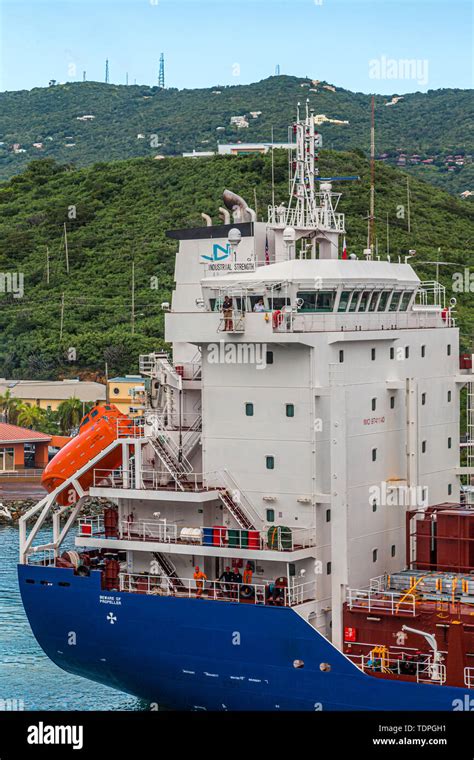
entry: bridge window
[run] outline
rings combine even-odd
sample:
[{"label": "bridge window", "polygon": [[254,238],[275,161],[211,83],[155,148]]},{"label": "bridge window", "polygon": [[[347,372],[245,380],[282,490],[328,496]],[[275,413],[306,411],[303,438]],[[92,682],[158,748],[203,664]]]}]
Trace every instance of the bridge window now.
[{"label": "bridge window", "polygon": [[362,294],[358,307],[357,311],[360,312],[365,312],[367,308],[371,293],[370,291],[364,291]]},{"label": "bridge window", "polygon": [[398,309],[399,304],[401,296],[401,292],[394,292],[390,303],[389,310],[391,312],[397,311]]},{"label": "bridge window", "polygon": [[297,293],[297,298],[299,302],[298,307],[298,311],[314,311],[316,307],[316,291],[310,292],[301,291]]},{"label": "bridge window", "polygon": [[351,312],[355,312],[357,308],[357,306],[360,296],[360,291],[355,291],[351,300],[350,303],[348,311]]},{"label": "bridge window", "polygon": [[347,309],[350,300],[352,295],[352,291],[342,291],[341,294],[338,307],[338,312],[345,312]]},{"label": "bridge window", "polygon": [[387,305],[389,297],[391,293],[390,291],[383,291],[381,294],[379,302],[377,309],[377,311],[381,312],[386,310]]},{"label": "bridge window", "polygon": [[[253,312],[254,307],[259,301],[264,300],[263,293],[259,295],[253,295],[249,297],[251,309]],[[236,304],[235,308],[242,311],[245,311],[245,299],[236,298],[235,300]]]},{"label": "bridge window", "polygon": [[280,310],[284,308],[286,306],[290,305],[290,300],[289,298],[279,297],[274,297],[270,299],[271,306],[272,304],[272,309],[276,310]]},{"label": "bridge window", "polygon": [[376,309],[376,307],[380,293],[380,291],[374,291],[372,294],[372,298],[371,298],[368,310],[370,312],[374,312]]},{"label": "bridge window", "polygon": [[399,310],[402,311],[406,311],[408,307],[410,301],[412,297],[413,292],[412,291],[408,291],[403,294],[400,305]]}]

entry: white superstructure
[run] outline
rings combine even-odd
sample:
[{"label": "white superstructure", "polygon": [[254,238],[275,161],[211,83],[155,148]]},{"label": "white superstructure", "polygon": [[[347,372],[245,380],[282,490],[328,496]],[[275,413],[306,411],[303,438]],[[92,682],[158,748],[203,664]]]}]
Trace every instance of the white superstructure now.
[{"label": "white superstructure", "polygon": [[207,575],[207,594],[218,599],[223,589],[216,581],[228,565],[252,563],[253,602],[266,603],[270,583],[280,578],[285,601],[338,646],[342,644],[341,610],[348,586],[363,587],[372,577],[397,571],[405,564],[405,512],[415,506],[459,501],[459,390],[467,380],[458,370],[458,333],[441,285],[421,283],[409,263],[374,260],[368,250],[362,259],[341,260],[341,237],[345,231],[344,215],[336,211],[338,199],[330,179],[319,180],[314,159],[318,140],[311,112],[295,124],[296,157],[292,165],[290,204],[270,206],[268,223],[260,222],[241,197],[225,191],[224,224],[169,232],[178,242],[173,299],[166,315],[166,339],[174,346],[172,359],[161,353],[141,357],[140,369],[146,380],[148,404],[143,420],[119,433],[124,467],[111,474],[96,470],[91,495],[106,497],[118,505],[118,537],[93,536],[101,527],[90,518],[81,519],[76,545],[125,551],[127,559],[120,576],[123,590],[196,594],[195,565]]}]

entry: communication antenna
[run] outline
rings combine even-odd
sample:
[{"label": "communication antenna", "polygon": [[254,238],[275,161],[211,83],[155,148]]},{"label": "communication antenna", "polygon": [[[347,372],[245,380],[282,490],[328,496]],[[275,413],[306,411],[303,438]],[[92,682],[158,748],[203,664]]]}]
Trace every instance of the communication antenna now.
[{"label": "communication antenna", "polygon": [[280,64],[277,64],[275,68],[275,75],[278,76],[280,75]]},{"label": "communication antenna", "polygon": [[60,343],[62,340],[63,334],[64,320],[65,300],[64,291],[61,295],[61,306],[60,327]]},{"label": "communication antenna", "polygon": [[371,120],[370,143],[370,200],[369,223],[369,236],[368,247],[374,252],[375,236],[375,97],[372,95],[371,106]]},{"label": "communication antenna", "polygon": [[109,84],[109,63],[108,59],[106,59],[105,78],[105,83]]},{"label": "communication antenna", "polygon": [[275,207],[275,186],[274,181],[275,183],[274,176],[274,131],[272,125],[271,130],[271,141],[272,145],[271,150],[271,177],[272,199],[272,206]]},{"label": "communication antenna", "polygon": [[66,222],[64,222],[64,238],[65,250],[66,270],[67,274],[69,274],[69,255],[68,250],[67,233]]},{"label": "communication antenna", "polygon": [[86,80],[86,72],[84,69],[83,74],[83,82],[87,81]]},{"label": "communication antenna", "polygon": [[158,82],[158,86],[163,89],[165,88],[165,81],[164,60],[164,53],[162,52],[160,56],[159,73]]},{"label": "communication antenna", "polygon": [[126,76],[126,86],[128,86],[129,82],[129,76],[127,71]]}]

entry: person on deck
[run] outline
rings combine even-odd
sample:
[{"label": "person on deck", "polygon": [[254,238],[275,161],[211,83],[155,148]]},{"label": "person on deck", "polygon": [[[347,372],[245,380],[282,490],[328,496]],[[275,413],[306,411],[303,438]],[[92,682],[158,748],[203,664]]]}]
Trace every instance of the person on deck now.
[{"label": "person on deck", "polygon": [[232,300],[227,294],[223,301],[222,308],[224,320],[224,331],[233,331],[233,322],[232,318],[233,314],[233,309]]},{"label": "person on deck", "polygon": [[204,582],[208,579],[204,572],[200,571],[199,566],[196,566],[195,568],[194,577],[193,575],[196,585],[196,597],[199,598],[202,596],[204,586]]},{"label": "person on deck", "polygon": [[255,304],[253,310],[255,312],[264,312],[265,308],[263,298],[260,298]]},{"label": "person on deck", "polygon": [[235,566],[232,573],[233,577],[233,594],[234,598],[239,598],[239,587],[242,583],[242,576],[237,566]]},{"label": "person on deck", "polygon": [[221,588],[225,596],[231,595],[230,594],[234,577],[233,571],[232,573],[230,566],[226,566],[224,571],[219,578],[219,580],[221,583]]},{"label": "person on deck", "polygon": [[249,562],[248,564],[247,562],[243,575],[243,583],[247,585],[252,585],[253,572],[252,567]]}]

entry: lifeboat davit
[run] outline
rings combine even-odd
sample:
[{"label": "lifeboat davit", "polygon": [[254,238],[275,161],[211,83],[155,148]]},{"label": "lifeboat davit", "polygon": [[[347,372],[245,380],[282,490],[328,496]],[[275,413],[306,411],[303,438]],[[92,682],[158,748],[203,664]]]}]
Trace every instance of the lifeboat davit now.
[{"label": "lifeboat davit", "polygon": [[[133,421],[112,405],[106,404],[101,406],[97,405],[81,420],[78,434],[61,449],[48,464],[42,475],[42,483],[47,491],[51,492],[74,476],[77,471],[103,451],[118,437],[119,422],[121,431],[126,432],[127,425],[133,428]],[[106,454],[78,478],[78,482],[85,491],[93,484],[94,476],[94,470],[99,469],[104,477],[122,465],[122,446],[117,446]],[[78,494],[72,485],[60,492],[56,498],[57,503],[63,506],[75,503],[78,499]]]}]

